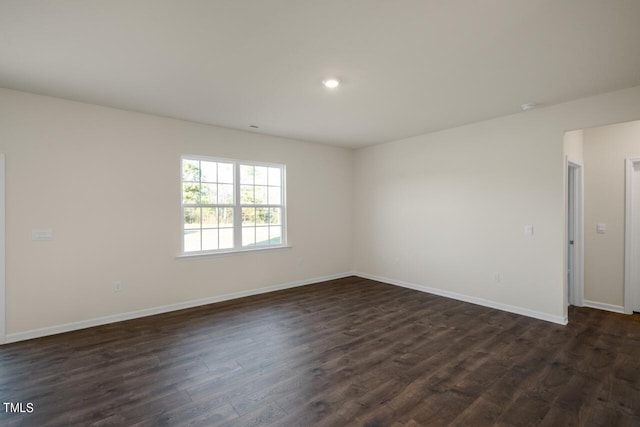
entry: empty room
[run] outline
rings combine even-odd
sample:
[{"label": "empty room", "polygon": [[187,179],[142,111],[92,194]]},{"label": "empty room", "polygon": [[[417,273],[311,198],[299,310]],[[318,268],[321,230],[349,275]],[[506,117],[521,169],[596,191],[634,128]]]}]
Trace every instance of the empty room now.
[{"label": "empty room", "polygon": [[627,426],[640,426],[640,191],[640,2],[635,0],[322,0],[0,0],[0,426]]}]

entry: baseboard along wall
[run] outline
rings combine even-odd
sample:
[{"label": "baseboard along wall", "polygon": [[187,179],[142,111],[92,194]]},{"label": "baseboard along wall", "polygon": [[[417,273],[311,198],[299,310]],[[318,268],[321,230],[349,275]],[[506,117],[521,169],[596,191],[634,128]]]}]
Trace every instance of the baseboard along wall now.
[{"label": "baseboard along wall", "polygon": [[453,299],[487,307],[496,309],[542,320],[563,325],[568,324],[568,319],[563,316],[558,316],[547,313],[532,310],[516,306],[509,305],[493,301],[439,289],[398,280],[359,272],[355,272],[354,275],[365,278],[420,291]]},{"label": "baseboard along wall", "polygon": [[625,314],[624,307],[622,306],[614,305],[610,304],[587,300],[583,300],[583,306],[618,313]]},{"label": "baseboard along wall", "polygon": [[[457,300],[517,314],[562,325],[566,325],[568,321],[567,317],[559,316],[484,299],[394,279],[360,272],[346,272],[338,274],[324,276],[267,287],[210,297],[173,304],[112,315],[20,332],[7,334],[5,338],[5,343],[10,343],[52,335],[122,321],[179,310],[266,293],[281,290],[297,287],[353,276],[364,278]],[[620,313],[624,313],[623,307],[614,305],[585,300],[583,306]]]},{"label": "baseboard along wall", "polygon": [[52,335],[62,333],[128,320],[185,309],[230,300],[281,290],[297,287],[353,276],[352,272],[324,276],[277,285],[269,286],[256,289],[210,297],[173,304],[106,316],[31,330],[20,332],[7,334],[5,340],[5,344]]}]

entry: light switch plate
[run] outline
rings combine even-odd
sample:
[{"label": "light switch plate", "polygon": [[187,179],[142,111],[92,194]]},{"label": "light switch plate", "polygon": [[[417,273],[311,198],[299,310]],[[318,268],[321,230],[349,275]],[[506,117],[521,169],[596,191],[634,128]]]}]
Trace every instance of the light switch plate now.
[{"label": "light switch plate", "polygon": [[533,236],[534,232],[534,230],[533,225],[525,225],[524,227],[524,231],[525,235],[529,236]]},{"label": "light switch plate", "polygon": [[606,233],[606,229],[607,227],[605,223],[598,223],[596,227],[596,230],[598,234],[604,234]]}]

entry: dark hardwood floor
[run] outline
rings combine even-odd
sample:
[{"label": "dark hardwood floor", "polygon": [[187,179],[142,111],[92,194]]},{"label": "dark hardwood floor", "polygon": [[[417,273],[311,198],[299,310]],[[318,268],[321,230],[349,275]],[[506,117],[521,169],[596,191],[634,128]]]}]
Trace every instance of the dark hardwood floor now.
[{"label": "dark hardwood floor", "polygon": [[33,413],[9,414],[0,406],[0,425],[16,426],[101,425],[172,426],[176,425],[229,426],[331,426],[354,425],[381,426],[459,425],[640,426],[640,316],[626,316],[585,308],[571,308],[567,327],[368,280],[353,277],[8,345],[0,346],[0,395],[2,402],[32,402]]}]

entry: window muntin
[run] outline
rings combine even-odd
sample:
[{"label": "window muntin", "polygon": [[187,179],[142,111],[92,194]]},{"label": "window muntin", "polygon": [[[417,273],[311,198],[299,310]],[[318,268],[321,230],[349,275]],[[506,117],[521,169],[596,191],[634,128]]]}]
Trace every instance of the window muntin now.
[{"label": "window muntin", "polygon": [[285,245],[284,208],[284,165],[279,165],[190,156],[184,156],[181,163],[182,183],[182,253],[187,254],[222,252]]}]

